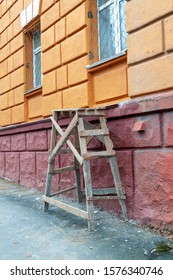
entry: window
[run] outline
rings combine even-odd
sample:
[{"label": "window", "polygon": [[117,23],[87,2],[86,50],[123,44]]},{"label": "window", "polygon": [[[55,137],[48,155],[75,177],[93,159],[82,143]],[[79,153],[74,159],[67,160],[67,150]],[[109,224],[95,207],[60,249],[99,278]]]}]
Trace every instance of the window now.
[{"label": "window", "polygon": [[32,28],[25,33],[25,46],[26,66],[26,91],[30,91],[35,89],[39,87],[41,87],[42,78],[41,63],[41,38],[40,25],[38,24]]},{"label": "window", "polygon": [[102,59],[108,58],[114,55],[119,53],[125,49],[126,49],[126,42],[125,19],[125,1],[123,0],[99,0],[97,1],[98,5],[97,8],[98,16],[99,46],[99,58]]},{"label": "window", "polygon": [[33,73],[34,87],[37,87],[41,85],[41,49],[40,34],[40,30],[36,30],[33,34]]},{"label": "window", "polygon": [[[91,60],[96,61],[110,58],[120,53],[126,49],[126,39],[127,35],[126,30],[126,25],[125,10],[126,0],[100,0],[94,1],[90,0],[90,7],[92,12],[91,23],[91,36],[90,40],[91,48]],[[98,21],[94,20],[96,15],[97,20]],[[96,43],[96,37],[99,38]],[[95,1],[95,6],[93,5]]]}]

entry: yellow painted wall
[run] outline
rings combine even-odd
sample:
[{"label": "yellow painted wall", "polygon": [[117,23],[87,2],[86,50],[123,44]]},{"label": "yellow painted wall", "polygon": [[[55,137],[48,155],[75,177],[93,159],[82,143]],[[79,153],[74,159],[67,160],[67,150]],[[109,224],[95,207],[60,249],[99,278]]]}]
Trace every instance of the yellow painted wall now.
[{"label": "yellow painted wall", "polygon": [[25,122],[41,119],[51,115],[53,109],[101,106],[107,104],[114,104],[128,96],[127,89],[127,60],[126,56],[121,59],[116,59],[113,62],[104,64],[100,67],[95,67],[88,71],[86,66],[90,64],[89,55],[89,43],[90,21],[87,16],[89,8],[89,0],[40,0],[40,12],[42,59],[42,88],[33,92],[25,94],[26,90],[26,75],[24,34],[25,30],[29,25],[22,29],[20,19],[20,12],[31,3],[31,0],[0,0],[0,101],[0,126]]}]

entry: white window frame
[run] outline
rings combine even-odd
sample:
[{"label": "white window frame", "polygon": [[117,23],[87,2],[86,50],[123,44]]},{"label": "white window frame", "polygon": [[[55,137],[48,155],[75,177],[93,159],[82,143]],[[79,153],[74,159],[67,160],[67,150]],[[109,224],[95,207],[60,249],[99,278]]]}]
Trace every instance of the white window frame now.
[{"label": "white window frame", "polygon": [[[36,80],[37,82],[37,78],[36,65],[36,56],[39,52],[41,55],[41,39],[40,42],[40,46],[36,48],[34,46],[34,34],[41,31],[39,29],[35,31],[34,30],[32,43],[33,47],[33,82],[34,88],[41,86],[41,81],[39,85],[37,85]],[[40,77],[40,82],[42,79],[42,74]],[[41,34],[40,32],[40,36],[41,38]],[[40,63],[41,65],[41,60]],[[41,70],[40,72],[42,72]]]},{"label": "white window frame", "polygon": [[[113,55],[116,55],[125,50],[123,48],[122,50],[121,41],[121,35],[120,12],[120,2],[123,0],[107,0],[107,2],[101,6],[99,8],[99,0],[97,0],[97,8],[98,26],[98,32],[100,29],[100,21],[99,16],[100,12],[107,8],[109,6],[113,4],[114,4],[114,11],[113,15],[114,15],[116,14],[116,18],[115,16],[112,16],[115,18],[112,20],[116,21],[113,23],[115,24],[114,33],[115,42],[119,42],[118,46],[115,45],[115,54]],[[101,59],[101,50],[100,52],[101,47],[100,36],[98,36],[99,55],[99,59]],[[99,32],[98,33],[99,35]]]}]

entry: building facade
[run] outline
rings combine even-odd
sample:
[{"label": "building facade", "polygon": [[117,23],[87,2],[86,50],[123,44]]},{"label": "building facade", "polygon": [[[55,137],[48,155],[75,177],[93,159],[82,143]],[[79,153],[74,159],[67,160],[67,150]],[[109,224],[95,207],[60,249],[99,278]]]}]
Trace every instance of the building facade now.
[{"label": "building facade", "polygon": [[[26,186],[44,190],[45,184],[51,125],[49,118],[53,109],[61,109],[105,106],[110,134],[116,150],[123,186],[126,192],[129,217],[139,221],[161,227],[173,225],[173,209],[172,205],[173,195],[172,183],[173,179],[173,110],[173,81],[172,77],[173,67],[173,0],[129,0],[69,0],[0,0],[0,176],[22,184]],[[94,175],[93,186],[103,185],[103,180],[110,183],[110,177],[105,162],[92,166]],[[72,184],[73,180],[68,175],[58,176],[54,181],[55,186]],[[100,207],[119,212],[118,206],[111,202],[101,202]],[[57,163],[62,164],[70,160],[67,155],[63,158],[59,157]],[[100,179],[100,174],[106,170],[104,177]]]}]

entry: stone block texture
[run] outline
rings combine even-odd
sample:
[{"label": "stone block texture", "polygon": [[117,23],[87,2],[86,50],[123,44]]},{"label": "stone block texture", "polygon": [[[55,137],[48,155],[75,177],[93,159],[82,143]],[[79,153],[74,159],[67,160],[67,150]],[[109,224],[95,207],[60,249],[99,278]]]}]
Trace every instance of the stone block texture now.
[{"label": "stone block texture", "polygon": [[6,151],[10,151],[10,136],[4,136],[0,137],[0,151],[3,151],[1,152]]},{"label": "stone block texture", "polygon": [[[118,148],[124,147],[125,148],[129,147],[133,148],[142,147],[157,147],[162,145],[161,133],[160,126],[160,119],[158,114],[152,114],[154,115],[141,116],[121,119],[116,121],[117,122],[113,121],[108,122],[108,126],[111,138],[115,147]],[[144,124],[144,130],[142,131],[138,131],[134,130],[135,125],[139,122],[141,122],[141,120]]]},{"label": "stone block texture", "polygon": [[[107,123],[116,154],[122,185],[126,194],[126,201],[129,217],[143,223],[150,224],[161,228],[165,226],[172,228],[173,224],[172,211],[173,189],[173,120],[172,103],[173,97],[172,93],[163,99],[159,94],[156,98],[141,99],[141,102],[137,101],[124,103],[124,106],[118,106],[112,109],[111,108],[106,111],[106,115],[108,116]],[[32,188],[36,188],[42,192],[45,192],[46,179],[50,142],[50,133],[51,123],[45,128],[44,122],[36,129],[39,124],[34,124],[24,127],[23,125],[9,129],[4,131],[5,135],[0,135],[0,176],[4,177],[28,187]],[[93,188],[113,187],[114,185],[108,159],[91,160],[91,171]],[[53,186],[52,191],[55,192],[62,189],[69,188],[75,185],[75,180],[74,171],[53,176]],[[96,205],[109,211],[118,213],[121,217],[121,209],[117,200],[103,200],[95,203]],[[73,164],[73,156],[64,154],[56,157],[55,164],[55,168],[61,167]],[[100,150],[104,146],[95,139],[88,145],[88,150]],[[76,200],[76,190],[66,194]],[[81,185],[84,189],[84,181],[82,169],[81,170]],[[65,124],[63,119],[61,125]],[[167,107],[167,111],[162,110]]]},{"label": "stone block texture", "polygon": [[129,34],[127,42],[128,54],[128,62],[129,66],[128,73],[128,94],[132,97],[161,91],[173,87],[173,82],[171,78],[172,68],[172,54],[168,52],[173,50],[173,30],[172,26],[173,20],[173,4],[172,0],[165,1],[159,0],[132,0],[127,2],[126,16],[127,20],[126,26]]},{"label": "stone block texture", "polygon": [[35,152],[25,152],[20,154],[20,181],[21,185],[23,185],[27,187],[36,188],[36,157]]},{"label": "stone block texture", "polygon": [[1,177],[5,177],[5,154],[1,152],[0,153],[0,175]]},{"label": "stone block texture", "polygon": [[19,182],[19,178],[20,174],[19,173],[20,171],[19,166],[20,162],[19,153],[17,152],[9,152],[11,153],[6,153],[5,156],[5,177],[15,182]]},{"label": "stone block texture", "polygon": [[15,134],[11,136],[11,151],[25,151],[26,145],[26,140],[25,133],[21,133],[19,134]]},{"label": "stone block texture", "polygon": [[172,186],[173,178],[173,150],[163,149],[161,150],[154,150],[136,151],[134,154],[134,163],[135,161],[134,170],[135,182],[134,205],[134,217],[147,223],[153,223],[159,227],[164,225],[169,224],[173,225],[172,209],[173,197],[173,190]]},{"label": "stone block texture", "polygon": [[28,152],[29,150],[34,151],[42,150],[46,150],[48,149],[47,144],[47,135],[46,131],[38,131],[34,132],[30,132],[26,134],[26,144]]}]

